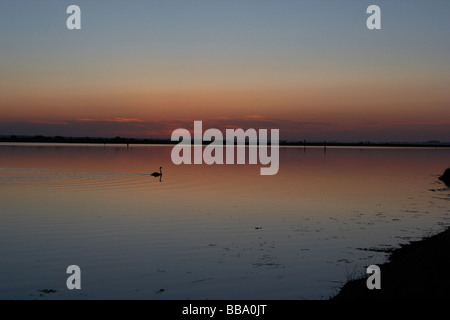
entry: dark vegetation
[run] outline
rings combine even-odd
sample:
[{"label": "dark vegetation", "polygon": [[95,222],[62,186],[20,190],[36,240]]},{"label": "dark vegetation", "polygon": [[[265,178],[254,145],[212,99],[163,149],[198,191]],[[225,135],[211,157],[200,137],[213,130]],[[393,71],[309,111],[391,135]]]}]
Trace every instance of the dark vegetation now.
[{"label": "dark vegetation", "polygon": [[412,242],[392,251],[389,256],[388,262],[379,265],[381,272],[381,289],[377,289],[369,290],[366,285],[367,277],[351,280],[344,285],[339,292],[332,300],[404,300],[408,299],[435,300],[450,299],[450,277],[446,276],[450,268],[450,228],[443,232],[433,236],[427,237],[419,241]]},{"label": "dark vegetation", "polygon": [[450,168],[448,168],[441,177],[438,178],[446,184],[446,185],[450,187]]},{"label": "dark vegetation", "polygon": [[[450,299],[450,278],[446,275],[450,268],[450,227],[444,231],[436,235],[428,236],[421,240],[412,242],[393,250],[384,251],[389,253],[388,262],[379,265],[381,273],[381,289],[368,289],[366,282],[369,275],[348,281],[341,289],[340,292],[331,300],[403,300],[407,299],[434,300]],[[450,169],[449,167],[439,179],[448,185],[450,184]]]},{"label": "dark vegetation", "polygon": [[[52,136],[44,136],[40,135],[30,136],[24,136],[12,135],[10,136],[0,136],[0,142],[35,143],[62,143],[105,144],[178,144],[178,141],[172,141],[169,139],[147,138],[129,138],[117,136],[113,138],[101,137],[74,137]],[[319,146],[324,147],[331,146],[351,146],[392,147],[450,147],[450,142],[431,141],[425,142],[415,142],[417,143],[405,142],[373,143],[368,141],[360,142],[347,142],[325,141],[285,141],[283,140],[278,143],[282,146]],[[208,144],[211,142],[204,142],[204,144]]]}]

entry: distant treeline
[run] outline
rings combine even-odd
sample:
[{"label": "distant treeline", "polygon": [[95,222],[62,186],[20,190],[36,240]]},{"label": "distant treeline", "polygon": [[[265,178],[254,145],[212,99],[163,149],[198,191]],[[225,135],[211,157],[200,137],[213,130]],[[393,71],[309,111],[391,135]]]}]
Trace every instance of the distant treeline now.
[{"label": "distant treeline", "polygon": [[[52,136],[44,136],[40,135],[30,136],[20,136],[13,135],[9,136],[0,136],[0,142],[34,143],[68,143],[91,144],[173,144],[177,144],[180,142],[167,139],[145,138],[132,138],[120,137],[118,136],[113,138],[97,137],[74,137]],[[288,141],[284,140],[279,142],[280,146],[319,146],[324,147],[331,146],[361,146],[384,147],[450,147],[450,142],[431,141],[425,142],[379,142],[375,143],[367,141],[361,142],[347,142],[325,141]],[[211,142],[203,142],[203,144],[207,145]]]},{"label": "distant treeline", "polygon": [[174,144],[170,140],[158,139],[148,139],[126,138],[117,136],[113,138],[97,137],[74,137],[52,136],[44,136],[40,135],[32,136],[17,136],[13,135],[11,136],[0,136],[0,142],[23,142],[34,143],[71,143],[94,144],[168,144],[166,143]]}]

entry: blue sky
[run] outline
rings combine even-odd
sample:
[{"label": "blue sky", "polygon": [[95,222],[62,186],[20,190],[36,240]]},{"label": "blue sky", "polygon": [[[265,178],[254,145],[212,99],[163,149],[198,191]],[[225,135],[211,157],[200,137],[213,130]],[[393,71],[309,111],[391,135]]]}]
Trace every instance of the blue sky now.
[{"label": "blue sky", "polygon": [[[61,127],[42,127],[43,122],[71,123],[69,132],[77,136],[76,121],[82,119],[102,121],[123,118],[165,122],[193,120],[244,119],[255,116],[274,120],[281,125],[282,120],[319,121],[333,125],[335,131],[319,133],[319,129],[290,132],[289,136],[322,138],[326,135],[333,135],[341,139],[416,139],[432,137],[443,140],[450,132],[443,129],[450,121],[448,88],[450,84],[450,1],[359,1],[355,0],[291,1],[244,0],[210,1],[203,0],[165,1],[17,1],[3,0],[0,4],[0,108],[4,111],[0,124],[0,134],[22,134],[13,128],[27,128],[26,133],[61,134]],[[80,6],[82,14],[82,31],[69,31],[66,27],[66,8],[73,3]],[[367,17],[366,8],[372,4],[380,5],[382,13],[382,30],[370,31],[365,27]],[[395,124],[400,124],[399,135],[395,134]],[[390,136],[386,136],[384,124],[389,127]],[[367,132],[367,126],[373,126],[373,131]],[[135,134],[145,136],[145,130]],[[99,127],[98,135],[105,134]]]}]

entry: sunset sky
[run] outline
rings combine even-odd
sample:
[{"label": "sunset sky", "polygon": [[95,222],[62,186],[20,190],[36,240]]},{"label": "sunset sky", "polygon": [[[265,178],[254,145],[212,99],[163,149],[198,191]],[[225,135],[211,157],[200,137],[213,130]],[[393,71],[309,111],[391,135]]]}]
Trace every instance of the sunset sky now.
[{"label": "sunset sky", "polygon": [[[450,0],[421,1],[409,0],[383,1],[337,0],[190,0],[128,1],[104,0],[42,1],[1,0],[0,5],[0,135],[124,136],[129,137],[170,137],[172,130],[180,127],[192,129],[194,120],[202,120],[205,128],[278,128],[282,139],[295,140],[384,141],[450,141]],[[366,8],[372,4],[380,5],[382,13],[382,29],[371,31],[366,28]],[[66,25],[66,9],[71,3],[81,7],[81,30],[67,30]]]}]

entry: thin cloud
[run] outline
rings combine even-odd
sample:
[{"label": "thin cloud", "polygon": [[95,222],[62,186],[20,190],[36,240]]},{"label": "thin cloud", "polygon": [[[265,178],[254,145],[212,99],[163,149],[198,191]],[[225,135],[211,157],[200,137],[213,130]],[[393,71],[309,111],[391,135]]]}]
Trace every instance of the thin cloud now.
[{"label": "thin cloud", "polygon": [[135,118],[116,118],[108,119],[110,118],[105,119],[101,119],[85,118],[81,118],[83,119],[78,119],[75,121],[88,122],[120,122],[118,123],[129,122],[134,123],[138,122],[142,123],[145,122],[144,120]]}]

